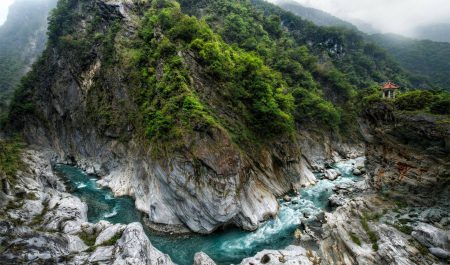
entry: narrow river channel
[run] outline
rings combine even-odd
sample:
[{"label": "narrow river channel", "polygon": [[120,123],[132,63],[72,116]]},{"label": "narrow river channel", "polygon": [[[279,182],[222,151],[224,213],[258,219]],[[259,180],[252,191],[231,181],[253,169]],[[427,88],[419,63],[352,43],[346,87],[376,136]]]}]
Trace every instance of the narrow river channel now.
[{"label": "narrow river channel", "polygon": [[[290,202],[280,201],[281,206],[278,216],[262,225],[257,231],[249,232],[233,228],[218,231],[210,235],[185,235],[181,236],[161,235],[145,230],[152,244],[161,251],[169,255],[175,263],[182,265],[192,265],[193,257],[196,252],[202,251],[208,254],[218,265],[237,264],[244,258],[251,256],[264,249],[281,249],[293,243],[295,230],[301,222],[302,218],[312,218],[322,211],[328,211],[328,199],[333,193],[332,188],[340,183],[356,181],[358,178],[351,173],[353,160],[348,160],[332,166],[341,172],[342,176],[333,181],[325,179],[319,180],[317,184],[311,187],[303,188],[297,196],[293,196]],[[97,185],[97,179],[74,167],[63,165],[57,165],[54,170],[63,177],[70,191],[88,205],[88,221],[95,223],[101,220],[106,220],[112,223],[121,223],[142,222],[143,214],[137,210],[131,197],[114,197],[111,190]]]}]

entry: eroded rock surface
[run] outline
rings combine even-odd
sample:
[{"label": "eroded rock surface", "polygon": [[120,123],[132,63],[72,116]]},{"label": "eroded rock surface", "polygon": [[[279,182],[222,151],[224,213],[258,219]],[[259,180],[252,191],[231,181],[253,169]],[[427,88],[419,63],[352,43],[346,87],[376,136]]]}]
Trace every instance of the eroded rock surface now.
[{"label": "eroded rock surface", "polygon": [[194,259],[194,265],[216,265],[216,264],[208,255],[203,252],[199,252],[195,254]]},{"label": "eroded rock surface", "polygon": [[52,172],[50,164],[51,152],[46,153],[28,150],[24,154],[24,160],[29,170],[17,173],[15,185],[12,189],[13,193],[9,195],[0,192],[0,196],[7,200],[7,204],[3,206],[0,224],[0,259],[2,264],[26,264],[36,262],[47,264],[85,264],[98,262],[102,264],[141,264],[145,265],[158,264],[172,264],[170,258],[154,248],[151,244],[140,223],[134,223],[127,225],[113,225],[105,221],[94,224],[87,222],[87,206],[76,197],[65,192],[64,186]]},{"label": "eroded rock surface", "polygon": [[239,264],[244,265],[252,265],[250,264],[259,265],[265,264],[272,265],[279,265],[283,264],[296,265],[317,265],[321,263],[321,258],[313,251],[304,249],[303,247],[291,245],[285,249],[281,250],[266,250],[259,252],[253,257],[245,259]]}]

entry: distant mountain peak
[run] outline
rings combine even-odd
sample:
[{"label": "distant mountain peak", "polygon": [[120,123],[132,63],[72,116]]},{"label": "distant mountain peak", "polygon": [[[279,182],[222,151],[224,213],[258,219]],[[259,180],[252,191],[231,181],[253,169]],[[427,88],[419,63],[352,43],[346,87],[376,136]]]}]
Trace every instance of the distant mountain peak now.
[{"label": "distant mountain peak", "polygon": [[351,23],[343,20],[328,13],[321,10],[309,7],[302,5],[295,1],[291,0],[275,0],[272,2],[286,10],[287,10],[304,19],[312,22],[317,25],[322,26],[331,26],[342,27],[352,29],[357,29],[357,27]]}]

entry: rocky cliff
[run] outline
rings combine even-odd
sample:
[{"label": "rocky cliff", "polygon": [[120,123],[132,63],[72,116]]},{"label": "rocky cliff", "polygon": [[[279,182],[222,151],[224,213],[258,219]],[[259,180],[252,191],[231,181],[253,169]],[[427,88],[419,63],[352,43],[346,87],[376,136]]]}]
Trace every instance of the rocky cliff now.
[{"label": "rocky cliff", "polygon": [[428,114],[401,112],[394,111],[389,102],[380,102],[366,109],[365,120],[361,125],[366,141],[366,152],[367,186],[362,189],[348,188],[343,190],[346,200],[335,200],[340,206],[332,213],[327,213],[323,239],[320,244],[324,260],[331,264],[446,264],[450,256],[449,219],[450,206],[449,201],[450,188],[448,180],[449,168],[449,124],[446,116],[432,116]]},{"label": "rocky cliff", "polygon": [[94,224],[87,222],[87,206],[76,197],[66,192],[64,185],[53,173],[50,162],[54,157],[51,152],[28,149],[24,151],[22,155],[24,164],[23,171],[18,171],[14,177],[15,183],[10,186],[2,186],[0,193],[2,213],[0,225],[0,259],[2,264],[25,264],[29,263],[46,264],[84,264],[88,263],[127,264],[173,264],[168,256],[161,253],[152,246],[140,223],[134,223],[127,225],[113,225],[105,221]]},{"label": "rocky cliff", "polygon": [[450,127],[446,116],[439,116],[422,113],[395,112],[389,104],[379,103],[366,111],[367,123],[370,132],[367,136],[366,153],[367,161],[366,166],[369,172],[372,185],[378,190],[400,197],[410,202],[433,202],[441,195],[448,194],[448,181],[450,166]]},{"label": "rocky cliff", "polygon": [[[339,142],[331,137],[312,136],[306,132],[267,137],[259,136],[255,129],[249,133],[244,119],[257,113],[242,113],[231,107],[223,93],[227,83],[211,77],[201,56],[193,50],[179,51],[174,56],[189,75],[188,92],[180,92],[185,101],[180,104],[191,112],[187,126],[181,116],[179,128],[189,127],[178,134],[176,140],[163,141],[171,132],[163,132],[159,141],[148,141],[148,135],[152,128],[143,128],[147,118],[151,118],[150,127],[156,124],[162,128],[161,121],[153,118],[162,111],[174,109],[176,105],[156,105],[153,113],[142,115],[152,102],[140,104],[141,96],[145,95],[144,84],[135,75],[153,68],[157,81],[163,84],[172,75],[166,72],[174,60],[157,56],[156,65],[137,70],[130,61],[136,52],[135,46],[147,43],[143,24],[148,23],[142,12],[153,6],[145,1],[75,1],[70,3],[62,2],[50,23],[50,45],[18,94],[10,115],[12,129],[19,130],[28,142],[51,148],[57,152],[60,162],[74,164],[101,177],[100,183],[111,188],[116,195],[130,195],[135,198],[137,208],[148,214],[149,220],[158,229],[187,229],[201,233],[209,233],[225,224],[232,224],[253,231],[265,220],[275,215],[278,209],[276,198],[294,187],[311,185],[316,180],[311,172],[312,168],[323,167],[323,162],[339,155],[335,150],[344,155],[361,152],[361,148],[340,147]],[[165,35],[175,31],[165,31],[153,24],[148,35],[156,46],[150,52],[160,51]],[[192,99],[201,101],[206,106],[197,108]],[[275,111],[280,118],[287,118],[279,109]],[[274,120],[267,120],[267,127]],[[241,138],[250,134],[249,139]],[[274,78],[258,76],[254,78]],[[175,94],[171,100],[179,98]]]}]

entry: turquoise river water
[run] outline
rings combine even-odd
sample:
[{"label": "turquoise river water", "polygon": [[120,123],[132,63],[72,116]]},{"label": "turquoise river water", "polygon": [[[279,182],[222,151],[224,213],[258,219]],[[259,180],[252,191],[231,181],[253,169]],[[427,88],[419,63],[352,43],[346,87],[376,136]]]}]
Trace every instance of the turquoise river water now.
[{"label": "turquoise river water", "polygon": [[[343,176],[334,181],[326,180],[319,180],[317,184],[311,187],[301,189],[299,196],[293,196],[291,202],[280,201],[280,210],[277,217],[264,223],[257,231],[252,232],[244,231],[234,228],[223,229],[210,235],[187,235],[179,236],[161,235],[145,230],[148,236],[154,246],[164,253],[168,254],[175,263],[182,265],[192,265],[195,252],[204,251],[219,265],[232,264],[237,264],[244,258],[251,256],[264,249],[281,249],[293,243],[294,239],[293,234],[301,222],[300,219],[304,216],[312,217],[321,212],[328,210],[328,199],[332,193],[332,188],[339,183],[355,181],[356,177],[351,174],[351,160],[333,165],[333,167],[341,172]],[[130,197],[114,197],[110,189],[102,188],[96,184],[97,178],[89,175],[74,167],[63,165],[57,165],[54,170],[63,177],[70,191],[88,205],[88,220],[94,223],[102,220],[106,220],[112,223],[121,223],[142,222],[143,214],[134,207],[134,200]]]}]

